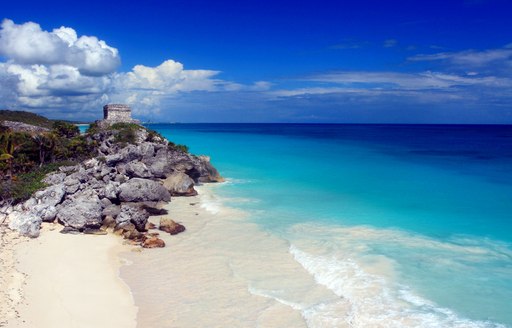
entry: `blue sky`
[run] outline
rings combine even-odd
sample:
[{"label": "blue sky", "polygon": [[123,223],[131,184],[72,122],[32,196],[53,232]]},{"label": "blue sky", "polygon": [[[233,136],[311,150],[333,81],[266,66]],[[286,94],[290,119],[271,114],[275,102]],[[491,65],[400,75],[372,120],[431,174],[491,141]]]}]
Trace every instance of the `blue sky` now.
[{"label": "blue sky", "polygon": [[99,117],[102,104],[109,102],[126,102],[131,104],[136,115],[144,120],[194,122],[336,122],[383,123],[512,123],[512,4],[506,0],[390,1],[148,1],[129,2],[92,0],[87,2],[43,1],[9,2],[2,4],[0,36],[0,107],[29,110],[53,117],[76,119],[94,119]]}]

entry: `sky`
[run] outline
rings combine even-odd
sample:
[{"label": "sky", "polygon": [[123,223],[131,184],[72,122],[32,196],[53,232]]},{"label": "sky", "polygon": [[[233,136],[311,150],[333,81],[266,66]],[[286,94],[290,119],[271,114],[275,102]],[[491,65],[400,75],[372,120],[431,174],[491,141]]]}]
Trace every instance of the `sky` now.
[{"label": "sky", "polygon": [[215,1],[191,0],[99,1],[26,0],[3,2],[0,9],[0,108],[31,111],[53,118],[77,120],[93,120],[101,118],[103,105],[107,103],[128,103],[132,108],[134,116],[144,121],[159,122],[273,122],[310,123],[437,123],[512,124],[512,0],[350,1],[278,1]]}]

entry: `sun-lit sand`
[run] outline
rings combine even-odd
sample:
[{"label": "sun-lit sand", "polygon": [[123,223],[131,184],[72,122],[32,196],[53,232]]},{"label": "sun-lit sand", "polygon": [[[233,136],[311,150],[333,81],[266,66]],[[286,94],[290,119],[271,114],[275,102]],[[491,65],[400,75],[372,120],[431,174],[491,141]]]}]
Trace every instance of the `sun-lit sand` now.
[{"label": "sun-lit sand", "polygon": [[16,269],[26,277],[22,284],[14,280],[13,294],[23,296],[16,309],[19,314],[19,319],[11,318],[7,327],[110,327],[135,327],[137,310],[129,289],[119,277],[118,273],[121,263],[118,254],[120,249],[128,247],[121,244],[123,240],[113,235],[100,236],[88,235],[65,235],[58,232],[61,226],[50,224],[44,227],[40,237],[19,244],[15,247]]},{"label": "sun-lit sand", "polygon": [[[206,185],[198,188],[199,196],[175,198],[166,206],[170,213],[165,215],[185,225],[187,229],[184,233],[173,236],[161,233],[161,237],[167,243],[165,248],[123,253],[132,264],[121,267],[121,276],[130,286],[139,310],[137,321],[140,328],[152,327],[305,327],[310,323],[322,324],[323,319],[315,315],[314,307],[327,299],[330,304],[324,305],[342,313],[346,312],[345,304],[329,290],[318,284],[289,253],[289,246],[285,240],[272,236],[248,221],[243,212],[221,206],[212,190],[217,185]],[[158,223],[159,217],[151,217],[153,223]],[[345,327],[340,323],[337,327]]]}]

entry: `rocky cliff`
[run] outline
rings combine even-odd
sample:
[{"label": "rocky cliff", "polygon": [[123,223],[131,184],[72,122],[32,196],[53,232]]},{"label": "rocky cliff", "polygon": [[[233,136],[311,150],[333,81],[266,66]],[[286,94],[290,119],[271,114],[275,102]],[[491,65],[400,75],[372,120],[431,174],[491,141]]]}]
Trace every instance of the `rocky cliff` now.
[{"label": "rocky cliff", "polygon": [[[101,234],[110,229],[115,232],[149,247],[154,244],[160,245],[153,235],[147,233],[147,222],[150,212],[157,210],[163,202],[170,202],[171,196],[180,196],[195,195],[194,185],[199,183],[223,181],[218,172],[210,163],[208,157],[191,155],[153,132],[148,131],[142,127],[136,127],[132,143],[119,142],[119,131],[108,129],[98,129],[87,136],[96,146],[94,155],[89,159],[77,165],[60,167],[59,171],[49,174],[44,180],[47,187],[37,192],[29,199],[14,206],[5,203],[0,209],[0,221],[6,221],[11,229],[19,231],[21,235],[37,238],[42,222],[58,222],[63,226],[62,233],[92,233]],[[185,227],[177,227],[182,232]]]}]

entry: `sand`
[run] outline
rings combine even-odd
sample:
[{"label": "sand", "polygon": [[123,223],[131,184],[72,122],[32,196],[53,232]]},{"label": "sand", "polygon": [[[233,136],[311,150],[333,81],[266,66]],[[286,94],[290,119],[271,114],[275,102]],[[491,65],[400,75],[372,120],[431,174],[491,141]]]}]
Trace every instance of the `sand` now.
[{"label": "sand", "polygon": [[[6,312],[8,323],[2,322],[7,327],[50,327],[54,328],[63,327],[69,328],[74,327],[135,327],[137,310],[128,286],[118,277],[119,266],[123,265],[117,253],[130,246],[122,245],[122,238],[112,235],[67,235],[58,233],[60,226],[50,224],[44,226],[39,238],[20,243],[14,246],[14,256],[2,270],[10,273],[11,278],[8,283],[11,287],[10,292],[0,294],[0,303],[8,304]],[[12,256],[12,251],[3,248],[0,253],[7,257]],[[1,318],[5,317],[2,311]]]},{"label": "sand", "polygon": [[[166,207],[170,214],[163,215],[186,225],[187,231],[174,236],[161,232],[161,238],[167,243],[165,248],[122,254],[132,264],[121,267],[121,277],[129,284],[139,310],[137,321],[139,328],[156,327],[165,328],[178,327],[182,328],[209,327],[289,327],[326,326],[346,327],[343,323],[325,322],[316,309],[320,306],[339,313],[346,313],[346,304],[329,290],[317,284],[314,279],[290,254],[288,242],[264,231],[249,221],[245,212],[223,206],[225,202],[218,199],[215,189],[223,185],[210,184],[198,187],[199,196],[174,198]],[[152,222],[158,223],[160,217],[151,217]]]},{"label": "sand", "polygon": [[6,225],[2,224],[0,226],[0,327],[4,326],[9,322],[15,319],[19,315],[17,310],[22,300],[22,288],[25,277],[26,276],[17,270],[16,269],[16,258],[14,252],[14,250],[19,243],[27,240],[26,238],[18,236],[18,234],[9,230]]}]

